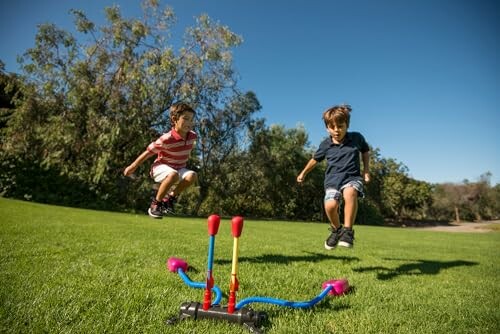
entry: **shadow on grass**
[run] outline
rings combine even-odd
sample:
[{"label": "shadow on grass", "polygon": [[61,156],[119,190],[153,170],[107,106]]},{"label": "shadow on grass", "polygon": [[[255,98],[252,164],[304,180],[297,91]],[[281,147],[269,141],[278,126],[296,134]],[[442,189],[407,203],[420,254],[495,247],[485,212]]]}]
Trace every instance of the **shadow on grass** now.
[{"label": "shadow on grass", "polygon": [[[261,263],[288,264],[295,262],[302,262],[315,263],[328,260],[335,260],[345,262],[358,262],[360,258],[354,257],[329,255],[320,253],[308,252],[304,252],[308,255],[294,255],[272,254],[265,254],[254,257],[239,257],[238,260],[239,263],[243,262],[247,262],[256,264]],[[224,259],[214,260],[214,263],[221,265],[226,264],[230,264],[232,260]]]},{"label": "shadow on grass", "polygon": [[[437,275],[442,270],[457,267],[478,265],[477,262],[459,260],[453,261],[440,261],[418,260],[413,260],[411,262],[403,264],[395,268],[390,268],[379,266],[366,267],[354,268],[353,271],[362,273],[363,272],[368,272],[373,271],[377,272],[377,279],[382,280],[389,280],[402,275],[412,276],[413,275]],[[400,259],[386,259],[384,260],[403,261]]]}]

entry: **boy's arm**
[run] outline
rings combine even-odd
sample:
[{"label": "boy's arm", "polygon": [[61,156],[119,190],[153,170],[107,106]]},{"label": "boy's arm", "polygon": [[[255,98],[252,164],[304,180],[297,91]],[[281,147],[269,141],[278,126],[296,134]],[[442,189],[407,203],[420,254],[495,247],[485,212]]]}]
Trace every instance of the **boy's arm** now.
[{"label": "boy's arm", "polygon": [[369,171],[369,151],[362,153],[363,168],[363,176],[365,183],[371,182],[370,181],[371,179]]},{"label": "boy's arm", "polygon": [[133,174],[138,167],[145,161],[149,158],[155,155],[155,154],[150,152],[147,150],[142,153],[142,154],[138,156],[134,162],[127,167],[126,168],[123,172],[125,176],[129,176]]},{"label": "boy's arm", "polygon": [[314,159],[310,159],[304,168],[301,172],[297,177],[297,181],[298,183],[302,183],[304,180],[306,175],[315,167],[318,162]]}]

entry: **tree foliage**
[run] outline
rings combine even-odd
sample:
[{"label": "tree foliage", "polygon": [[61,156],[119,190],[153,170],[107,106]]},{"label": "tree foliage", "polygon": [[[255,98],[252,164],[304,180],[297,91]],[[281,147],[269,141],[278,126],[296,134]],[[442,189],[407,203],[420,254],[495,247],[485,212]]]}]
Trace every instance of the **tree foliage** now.
[{"label": "tree foliage", "polygon": [[198,144],[200,164],[199,177],[200,193],[199,200],[197,204],[197,212],[201,204],[202,200],[206,198],[210,189],[215,192],[216,196],[224,196],[225,190],[219,186],[229,173],[228,168],[233,163],[239,163],[233,159],[239,149],[247,129],[251,127],[254,121],[252,115],[260,109],[260,105],[255,94],[250,92],[244,95],[239,95],[228,103],[224,108],[220,109],[215,106],[208,108],[206,114],[200,120],[199,132],[201,139]]},{"label": "tree foliage", "polygon": [[[0,195],[65,205],[126,210],[143,209],[148,204],[152,183],[148,174],[149,164],[141,165],[134,179],[123,178],[122,171],[153,140],[171,127],[167,108],[176,101],[189,102],[196,110],[198,141],[190,159],[190,167],[198,172],[200,183],[183,194],[178,205],[182,213],[206,215],[213,213],[271,218],[324,221],[323,188],[324,162],[311,172],[303,186],[296,185],[296,176],[314,152],[304,127],[288,129],[280,125],[266,125],[265,119],[255,118],[261,106],[254,92],[240,92],[231,53],[242,41],[241,37],[206,15],[198,17],[194,26],[187,28],[182,40],[172,34],[176,19],[171,7],[161,7],[156,0],[143,2],[144,18],[124,18],[117,6],[105,8],[106,23],[98,28],[82,11],[72,10],[77,34],[72,34],[52,24],[40,24],[34,45],[22,57],[23,76],[6,73],[0,60]],[[358,223],[371,224],[382,222],[383,217],[397,220],[412,219],[461,219],[474,220],[499,218],[500,188],[490,186],[490,173],[483,174],[478,182],[433,185],[410,178],[408,167],[392,158],[383,158],[375,147],[370,156],[371,183],[366,186],[367,197],[359,202]]]},{"label": "tree foliage", "polygon": [[480,221],[484,219],[497,219],[500,215],[500,191],[500,183],[493,187],[490,186],[491,173],[488,172],[480,176],[478,182],[471,182],[467,180],[459,184],[447,183],[436,185],[434,194],[434,202],[432,215],[440,219],[453,220],[459,222],[463,220],[474,221]]},{"label": "tree foliage", "polygon": [[204,140],[196,147],[203,163],[199,166],[201,174],[208,178],[217,164],[234,145],[230,142],[260,107],[254,93],[243,94],[238,90],[236,78],[232,65],[232,49],[241,43],[241,38],[224,26],[213,22],[205,14],[199,17],[195,26],[187,29],[184,38],[185,44],[177,50],[169,43],[170,30],[176,18],[170,8],[161,9],[156,1],[144,2],[144,20],[123,18],[118,7],[106,8],[107,25],[97,28],[82,11],[72,10],[77,30],[82,35],[80,39],[52,24],[40,25],[34,46],[24,54],[23,67],[26,85],[23,89],[24,99],[16,100],[16,113],[9,122],[4,149],[9,153],[33,161],[48,169],[53,168],[59,170],[61,174],[85,185],[103,199],[112,198],[129,206],[138,197],[143,199],[149,180],[140,178],[131,184],[119,178],[125,163],[131,160],[162,132],[171,128],[167,109],[172,103],[181,100],[192,104],[197,111],[200,124],[198,129]]},{"label": "tree foliage", "polygon": [[248,136],[249,144],[230,155],[225,163],[220,165],[221,171],[211,185],[213,193],[209,201],[205,202],[205,207],[216,207],[222,212],[228,214],[243,214],[256,217],[267,217],[310,220],[314,218],[310,212],[321,212],[321,197],[315,189],[322,188],[322,175],[320,171],[311,174],[311,182],[307,186],[299,187],[296,183],[296,176],[305,163],[310,157],[310,153],[304,149],[307,145],[307,135],[303,128],[287,129],[280,125],[266,126],[264,120],[255,120],[248,129]]},{"label": "tree foliage", "polygon": [[4,63],[0,59],[0,142],[4,143],[5,139],[4,138],[7,127],[8,120],[9,120],[15,111],[15,106],[13,102],[14,100],[20,92],[20,88],[22,84],[22,80],[19,79],[17,75],[13,74],[9,74],[5,72],[5,67]]}]

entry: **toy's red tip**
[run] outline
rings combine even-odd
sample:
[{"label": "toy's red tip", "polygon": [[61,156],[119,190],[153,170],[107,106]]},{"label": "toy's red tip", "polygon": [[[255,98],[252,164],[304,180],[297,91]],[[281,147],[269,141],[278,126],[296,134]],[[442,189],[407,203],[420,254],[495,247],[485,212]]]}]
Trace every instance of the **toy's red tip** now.
[{"label": "toy's red tip", "polygon": [[210,236],[213,236],[217,234],[218,232],[219,227],[220,223],[220,217],[217,215],[213,214],[208,217],[208,232]]},{"label": "toy's red tip", "polygon": [[233,237],[240,237],[243,227],[243,217],[239,216],[236,216],[232,218],[232,233]]}]

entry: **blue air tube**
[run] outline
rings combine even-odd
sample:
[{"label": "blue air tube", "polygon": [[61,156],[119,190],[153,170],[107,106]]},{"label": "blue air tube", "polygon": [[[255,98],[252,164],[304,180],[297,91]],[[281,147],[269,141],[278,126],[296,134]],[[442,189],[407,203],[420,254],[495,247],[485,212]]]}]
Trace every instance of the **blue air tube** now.
[{"label": "blue air tube", "polygon": [[253,297],[249,297],[242,300],[236,305],[236,310],[240,309],[244,306],[251,303],[264,303],[273,304],[281,306],[285,306],[295,308],[308,308],[313,306],[324,298],[333,287],[332,285],[328,285],[320,294],[311,300],[306,302],[294,302],[285,300],[266,297],[259,297],[257,296]]},{"label": "blue air tube", "polygon": [[[182,268],[178,268],[177,271],[179,275],[182,279],[189,287],[196,288],[200,288],[204,289],[206,287],[206,283],[204,282],[193,282],[187,275],[183,270]],[[215,286],[211,289],[215,294],[215,299],[212,305],[219,305],[222,298],[222,293],[220,289],[217,285],[213,285]]]},{"label": "blue air tube", "polygon": [[211,273],[213,268],[213,260],[214,248],[215,238],[212,234],[209,238],[209,242],[208,257],[208,273]]}]

